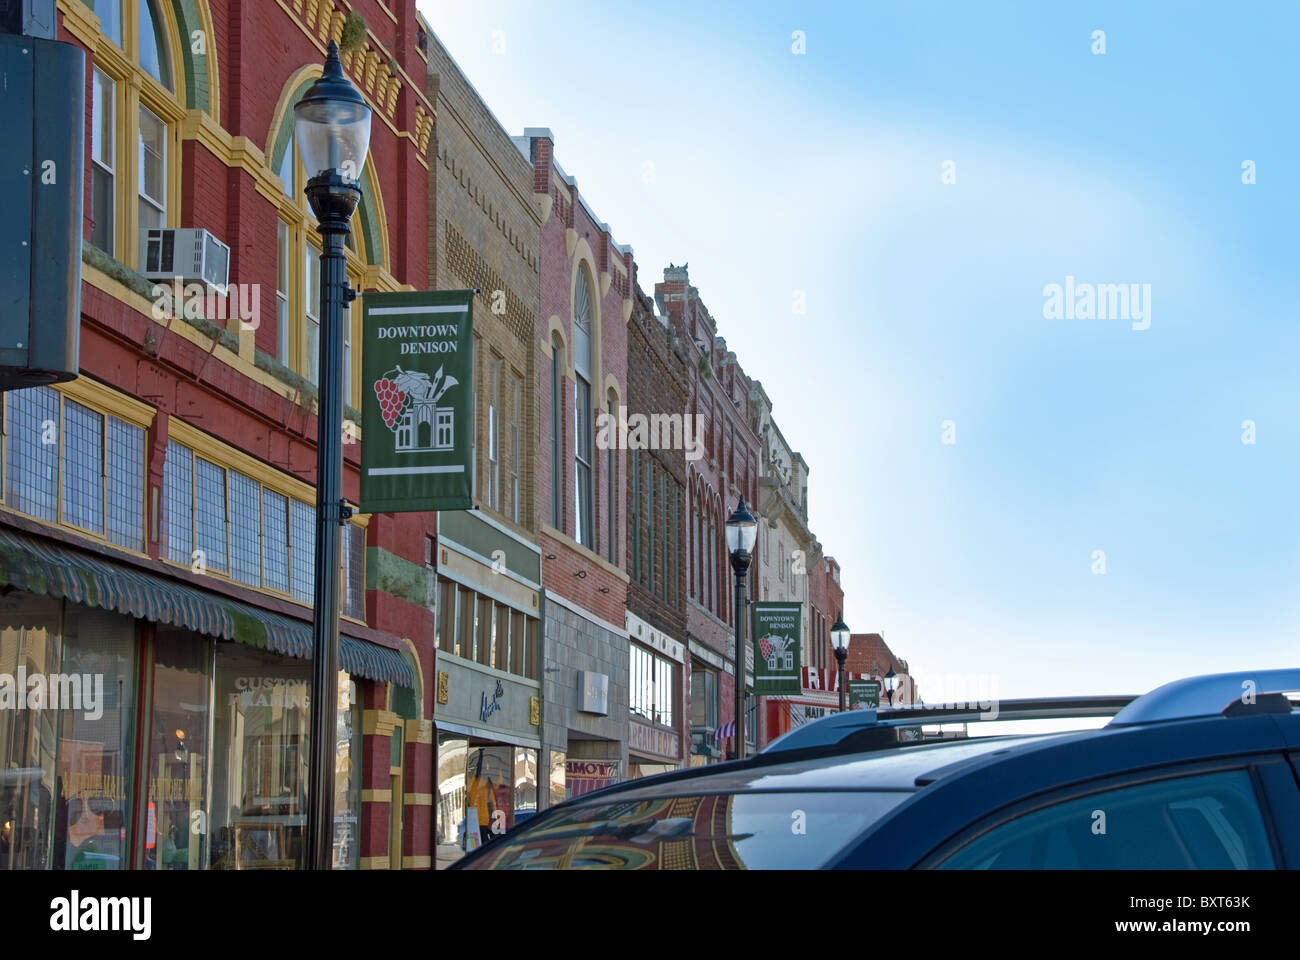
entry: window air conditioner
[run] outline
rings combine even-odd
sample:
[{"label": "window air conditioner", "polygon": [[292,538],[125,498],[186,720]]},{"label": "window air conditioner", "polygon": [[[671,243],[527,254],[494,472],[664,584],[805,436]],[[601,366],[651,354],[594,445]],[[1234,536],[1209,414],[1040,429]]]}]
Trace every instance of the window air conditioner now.
[{"label": "window air conditioner", "polygon": [[205,229],[193,228],[151,229],[146,230],[145,265],[144,275],[149,279],[161,282],[170,281],[178,277],[185,281],[194,281],[204,283],[222,293],[226,292],[229,267],[229,248]]}]

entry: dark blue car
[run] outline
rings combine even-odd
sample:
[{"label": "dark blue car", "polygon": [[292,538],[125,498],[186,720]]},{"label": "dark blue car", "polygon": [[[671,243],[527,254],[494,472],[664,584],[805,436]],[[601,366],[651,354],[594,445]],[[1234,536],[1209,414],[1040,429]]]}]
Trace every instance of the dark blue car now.
[{"label": "dark blue car", "polygon": [[841,713],[798,727],[750,759],[626,782],[553,807],[454,865],[460,869],[811,869],[815,868],[1062,869],[1270,869],[1300,867],[1300,669],[1195,677],[1165,685],[1144,696],[1005,701],[997,706],[999,720],[1111,716],[1102,728],[1015,736],[934,736],[936,724],[981,724],[989,712],[966,706],[899,708]]}]

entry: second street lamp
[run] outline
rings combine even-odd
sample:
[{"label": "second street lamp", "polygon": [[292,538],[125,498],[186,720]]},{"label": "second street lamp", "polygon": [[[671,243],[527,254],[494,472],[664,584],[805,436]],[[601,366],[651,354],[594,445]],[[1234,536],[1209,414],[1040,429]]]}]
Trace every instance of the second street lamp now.
[{"label": "second street lamp", "polygon": [[834,652],[838,665],[839,712],[843,712],[846,708],[845,677],[844,669],[850,640],[850,630],[843,620],[841,611],[831,629],[831,635]]},{"label": "second street lamp", "polygon": [[746,577],[757,535],[757,521],[746,508],[743,496],[725,526],[726,542],[735,576],[735,697],[735,742],[734,759],[743,759],[745,744],[744,710],[746,662],[743,638],[743,618],[745,607],[745,589]]},{"label": "second street lamp", "polygon": [[332,849],[338,668],[340,529],[350,512],[342,498],[343,308],[357,296],[347,282],[345,246],[351,219],[361,196],[358,180],[369,149],[371,111],[356,88],[344,76],[336,44],[331,41],[322,75],[295,106],[295,139],[302,162],[310,177],[305,192],[318,222],[323,245],[320,263],[321,336],[319,346],[316,529],[314,568],[313,683],[311,690],[309,760],[305,840],[307,868],[327,871],[332,866]]},{"label": "second street lamp", "polygon": [[887,686],[889,703],[893,705],[896,674],[892,665],[884,676]]}]

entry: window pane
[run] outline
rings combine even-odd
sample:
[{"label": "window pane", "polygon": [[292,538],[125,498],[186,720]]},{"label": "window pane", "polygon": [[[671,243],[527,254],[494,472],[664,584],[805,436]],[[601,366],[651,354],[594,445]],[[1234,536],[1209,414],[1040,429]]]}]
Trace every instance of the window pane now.
[{"label": "window pane", "polygon": [[276,291],[277,313],[277,358],[281,364],[288,365],[290,361],[288,353],[289,318],[288,307],[289,275],[290,271],[289,252],[289,234],[288,225],[283,221],[277,221],[277,282]]},{"label": "window pane", "polygon": [[91,194],[91,211],[92,225],[90,241],[108,254],[113,254],[114,218],[114,178],[115,158],[114,117],[115,102],[113,81],[97,68],[93,72],[92,95],[91,151],[92,163]]},{"label": "window pane", "polygon": [[295,146],[291,136],[283,154],[277,174],[282,179],[285,194],[291,198],[295,196],[294,187],[294,168]]},{"label": "window pane", "polygon": [[192,561],[193,539],[193,456],[189,449],[173,441],[168,441],[164,466],[163,491],[162,549],[164,557],[172,562],[189,566]]},{"label": "window pane", "polygon": [[58,423],[60,394],[51,388],[42,386],[5,392],[7,403],[5,476],[5,496],[7,504],[14,509],[50,522],[57,521],[58,477]]},{"label": "window pane", "polygon": [[[1275,866],[1249,772],[1239,770],[1157,781],[1080,797],[1029,813],[990,831],[956,852],[939,866],[943,869],[1266,869]],[[1104,834],[1095,834],[1093,810],[1105,810],[1108,828]]]},{"label": "window pane", "polygon": [[308,603],[312,602],[314,588],[315,510],[313,506],[295,499],[290,501],[291,539],[291,594],[297,600]]},{"label": "window pane", "polygon": [[195,547],[201,553],[200,562],[211,570],[225,572],[228,566],[227,551],[227,503],[225,470],[201,458],[196,458]]},{"label": "window pane", "polygon": [[364,596],[365,528],[355,524],[350,524],[345,527],[344,540],[348,545],[346,569],[345,602],[344,613],[354,619],[363,620],[365,615]]},{"label": "window pane", "polygon": [[144,551],[144,508],[145,486],[144,470],[145,430],[109,415],[106,422],[107,438],[107,537],[110,542],[138,551]]},{"label": "window pane", "polygon": [[230,485],[230,538],[231,574],[234,579],[253,586],[260,586],[262,582],[260,564],[260,513],[261,487],[259,483],[235,471],[229,473]]},{"label": "window pane", "polygon": [[320,320],[320,250],[309,243],[306,248],[304,277],[305,281],[304,299],[305,309],[303,372],[311,383],[318,383]]},{"label": "window pane", "polygon": [[65,399],[62,459],[63,522],[97,533],[103,533],[103,416],[73,401]]},{"label": "window pane", "polygon": [[139,43],[141,67],[166,87],[172,90],[172,82],[170,61],[163,18],[155,0],[139,0]]},{"label": "window pane", "polygon": [[[139,186],[141,197],[150,201],[160,212],[165,203],[165,143],[166,127],[162,120],[146,107],[141,105],[139,115]],[[150,223],[150,227],[162,225]]]},{"label": "window pane", "polygon": [[124,47],[122,40],[122,0],[93,0],[93,10],[99,17],[101,22],[100,27],[101,32],[120,48]]},{"label": "window pane", "polygon": [[268,490],[262,490],[262,533],[261,548],[263,583],[265,587],[289,593],[289,555],[288,498]]}]

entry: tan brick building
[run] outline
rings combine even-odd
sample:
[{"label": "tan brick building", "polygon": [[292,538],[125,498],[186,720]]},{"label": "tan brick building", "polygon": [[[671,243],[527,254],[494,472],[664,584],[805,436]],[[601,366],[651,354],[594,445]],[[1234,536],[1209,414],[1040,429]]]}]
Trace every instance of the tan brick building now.
[{"label": "tan brick building", "polygon": [[533,196],[533,170],[439,41],[429,30],[427,96],[435,104],[436,120],[428,155],[431,181],[427,215],[430,282],[433,289],[474,289],[474,435],[472,481],[474,510],[440,512],[436,543],[428,544],[427,576],[436,578],[437,695],[434,714],[437,745],[435,785],[439,863],[455,860],[483,837],[514,824],[516,815],[536,810],[546,779],[541,748],[540,629],[541,553],[538,544],[535,467],[537,438],[535,333],[539,311],[539,207]]}]

